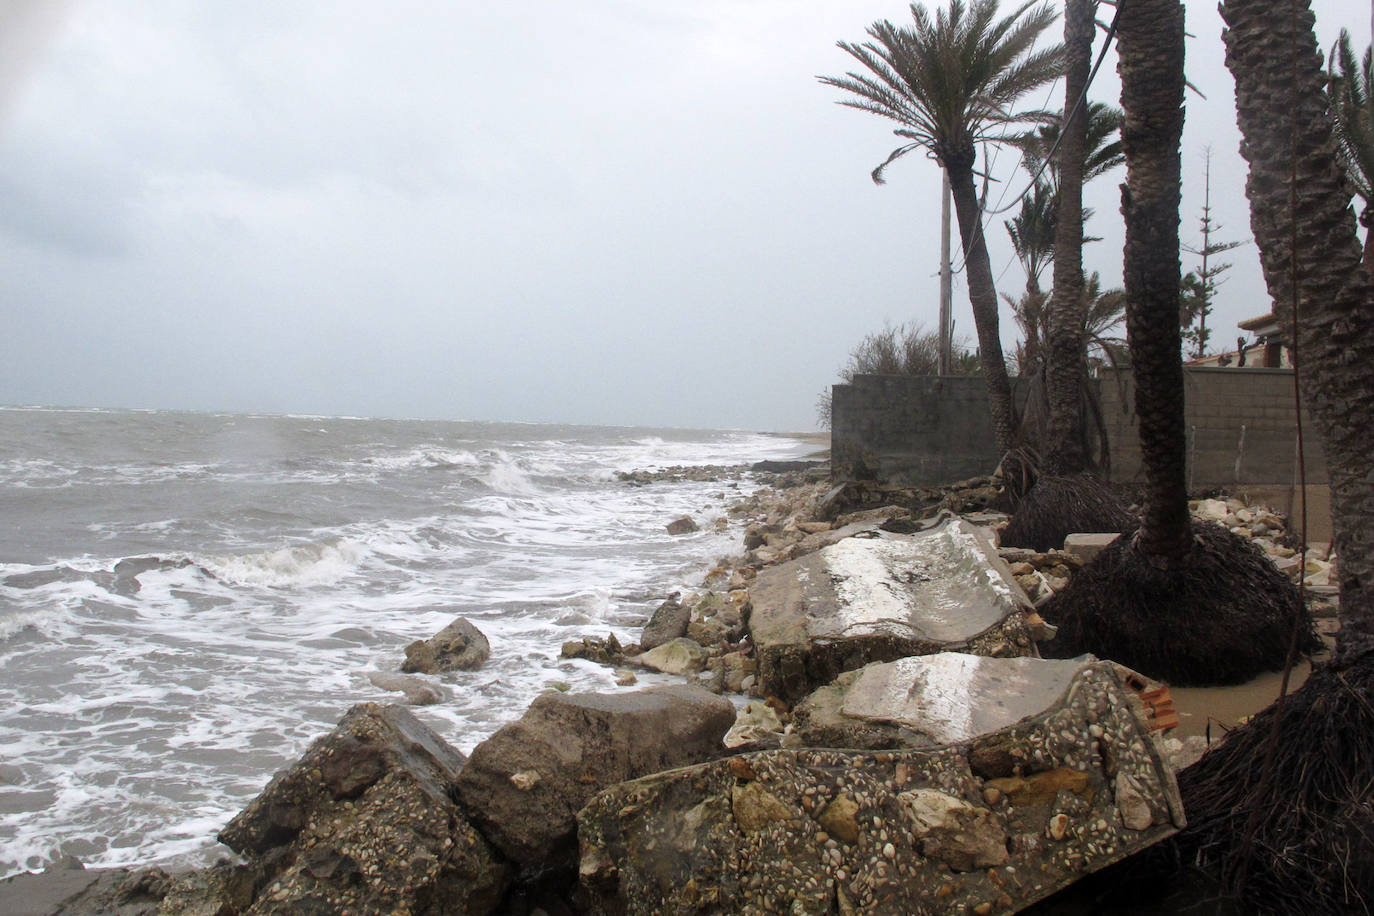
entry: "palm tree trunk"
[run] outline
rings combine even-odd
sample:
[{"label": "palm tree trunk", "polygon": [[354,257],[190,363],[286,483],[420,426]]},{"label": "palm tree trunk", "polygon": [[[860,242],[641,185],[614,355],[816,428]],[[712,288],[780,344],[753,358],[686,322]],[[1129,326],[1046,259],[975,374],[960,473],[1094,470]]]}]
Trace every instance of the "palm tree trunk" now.
[{"label": "palm tree trunk", "polygon": [[1177,0],[1132,0],[1121,8],[1118,31],[1122,107],[1125,113],[1121,131],[1128,176],[1122,188],[1122,211],[1125,218],[1124,284],[1127,297],[1127,330],[1135,377],[1135,404],[1146,487],[1142,521],[1134,544],[1154,565],[1166,568],[1183,563],[1192,546],[1186,487],[1186,447],[1179,311],[1179,220],[1184,80],[1184,8]]},{"label": "palm tree trunk", "polygon": [[1368,273],[1374,277],[1374,211],[1370,206],[1366,206],[1359,219],[1360,225],[1365,228],[1365,238],[1363,247],[1362,262]]},{"label": "palm tree trunk", "polygon": [[1336,155],[1323,90],[1322,56],[1316,42],[1308,0],[1224,0],[1226,62],[1236,80],[1238,121],[1244,140],[1241,151],[1251,166],[1247,184],[1252,226],[1275,311],[1285,326],[1294,324],[1293,305],[1298,305],[1296,364],[1301,392],[1324,439],[1339,569],[1341,627],[1334,664],[1339,667],[1374,656],[1374,475],[1371,471],[1370,436],[1374,426],[1374,283],[1364,268],[1355,220]]},{"label": "palm tree trunk", "polygon": [[998,451],[1004,454],[1012,448],[1015,424],[1011,392],[1000,340],[997,294],[981,222],[981,211],[973,178],[973,154],[970,149],[968,161],[946,162],[962,241],[971,308],[978,338],[980,366],[987,388],[994,435]]},{"label": "palm tree trunk", "polygon": [[1065,11],[1065,37],[1066,59],[1064,120],[1058,156],[1058,207],[1055,224],[1053,290],[1049,315],[1049,340],[1046,385],[1049,408],[1046,465],[1050,475],[1065,475],[1083,471],[1087,464],[1082,425],[1081,394],[1084,380],[1083,349],[1085,304],[1082,265],[1083,225],[1082,198],[1084,160],[1088,119],[1086,99],[1081,99],[1089,76],[1095,7],[1093,0],[1067,0]]}]

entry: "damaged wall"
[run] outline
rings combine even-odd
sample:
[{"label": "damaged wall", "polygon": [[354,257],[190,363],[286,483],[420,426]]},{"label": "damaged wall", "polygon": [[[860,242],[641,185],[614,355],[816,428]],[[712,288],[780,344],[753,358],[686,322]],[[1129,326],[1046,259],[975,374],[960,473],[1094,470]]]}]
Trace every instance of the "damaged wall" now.
[{"label": "damaged wall", "polygon": [[[832,461],[837,479],[874,479],[897,485],[922,486],[945,484],[993,471],[998,460],[986,402],[986,390],[981,377],[919,377],[862,375],[832,389]],[[1246,494],[1291,514],[1297,479],[1297,431],[1292,372],[1286,369],[1185,367],[1186,426],[1188,431],[1189,491],[1223,488],[1237,495]],[[1128,483],[1142,480],[1133,406],[1131,370],[1104,370],[1098,382],[1111,448],[1111,480]],[[1319,516],[1324,513],[1326,470],[1320,440],[1314,428],[1304,422],[1309,499]],[[1015,387],[1019,403],[1024,397],[1024,384]]]},{"label": "damaged wall", "polygon": [[[857,375],[851,383],[832,386],[832,468],[839,479],[871,479],[902,486],[939,485],[993,472],[999,459],[991,426],[985,382],[980,376],[942,376]],[[1018,409],[1024,399],[1024,386],[1019,379],[1011,379]]]}]

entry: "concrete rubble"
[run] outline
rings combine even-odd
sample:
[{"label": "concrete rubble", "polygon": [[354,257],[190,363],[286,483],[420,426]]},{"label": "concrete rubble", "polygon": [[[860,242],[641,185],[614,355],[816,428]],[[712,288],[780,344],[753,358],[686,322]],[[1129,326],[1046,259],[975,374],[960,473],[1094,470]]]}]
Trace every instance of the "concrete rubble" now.
[{"label": "concrete rubble", "polygon": [[[224,827],[218,838],[246,858],[249,893],[241,911],[252,914],[319,912],[421,912],[486,913],[499,902],[510,879],[509,869],[468,821],[451,796],[451,788],[465,758],[400,706],[356,705],[331,733],[315,742],[299,761],[276,775],[260,795]],[[173,909],[165,898],[161,912],[186,912]],[[214,882],[219,892],[234,882]]]},{"label": "concrete rubble", "polygon": [[879,749],[959,744],[1015,724],[1019,720],[1043,713],[1061,699],[1073,681],[1091,665],[1082,660],[1046,660],[1034,658],[990,658],[959,653],[940,653],[873,664],[844,674],[803,701],[794,709],[794,730],[806,746]]},{"label": "concrete rubble", "polygon": [[949,519],[920,534],[905,535],[877,532],[868,537],[853,537],[798,559],[760,572],[750,586],[752,611],[748,621],[758,663],[759,692],[794,702],[844,672],[872,662],[952,650],[992,656],[1034,655],[1035,651],[1026,617],[1028,606],[1007,565],[998,557],[989,533],[960,519]]},{"label": "concrete rubble", "polygon": [[503,727],[476,748],[455,781],[456,792],[473,821],[507,858],[522,865],[555,863],[574,842],[575,814],[592,795],[606,786],[668,768],[703,762],[724,753],[722,738],[735,720],[734,708],[727,700],[691,686],[672,686],[618,694],[545,694],[535,699],[522,718]]},{"label": "concrete rubble", "polygon": [[591,913],[807,913],[1012,912],[1177,831],[1185,822],[1172,772],[1118,666],[1103,662],[932,656],[870,667],[852,677],[840,706],[852,719],[879,722],[932,743],[901,741],[884,750],[806,748],[753,753],[659,774],[613,787],[595,797],[579,815],[580,879]]},{"label": "concrete rubble", "polygon": [[[1102,538],[1079,538],[1061,551],[996,550],[991,533],[995,512],[931,522],[932,515],[977,511],[994,502],[995,485],[984,477],[941,490],[903,490],[901,506],[886,505],[895,493],[868,483],[832,490],[816,469],[778,469],[777,491],[749,496],[730,512],[745,530],[745,556],[721,561],[698,591],[675,595],[660,607],[639,646],[590,636],[563,644],[562,655],[613,666],[618,684],[635,682],[630,666],[680,672],[692,685],[604,695],[548,693],[464,758],[401,708],[362,704],[269,785],[221,834],[246,859],[172,877],[157,868],[88,880],[55,875],[94,903],[61,912],[174,913],[373,912],[816,913],[1008,913],[1174,833],[1185,823],[1170,763],[1195,757],[1199,742],[1156,738],[1173,716],[1166,692],[1108,661],[1036,659],[1035,638],[1048,638],[1033,606],[1066,584]],[[1313,586],[1335,574],[1335,559],[1320,545],[1299,553],[1275,513],[1232,500],[1205,500],[1193,509],[1233,529]],[[715,468],[621,475],[632,486],[665,479],[714,479]],[[373,682],[428,703],[423,678],[388,675]]]}]

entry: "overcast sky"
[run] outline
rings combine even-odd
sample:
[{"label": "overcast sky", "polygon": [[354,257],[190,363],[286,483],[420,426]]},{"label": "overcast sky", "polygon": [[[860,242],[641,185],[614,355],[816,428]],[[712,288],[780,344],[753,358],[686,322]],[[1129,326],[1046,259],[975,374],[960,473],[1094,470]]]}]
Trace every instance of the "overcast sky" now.
[{"label": "overcast sky", "polygon": [[[204,3],[191,0],[6,0],[0,4],[0,295],[4,310],[0,403],[783,429],[814,428],[816,401],[859,338],[891,321],[937,321],[939,170],[918,154],[895,165],[881,188],[867,174],[899,142],[881,119],[834,104],[839,94],[814,79],[851,69],[836,40],[859,40],[874,19],[910,22],[906,5],[892,0],[624,0],[362,3],[345,0]],[[1243,170],[1214,2],[1190,4],[1188,76],[1207,96],[1188,98],[1183,237],[1195,243],[1204,146],[1214,147],[1212,200],[1222,239],[1249,238]],[[1234,343],[1234,322],[1269,310],[1253,244],[1237,251],[1213,321],[1218,346]],[[1119,173],[1091,188],[1090,268],[1120,283]],[[1369,8],[1360,0],[1315,0],[1324,47],[1347,25],[1362,49],[1369,40]],[[988,227],[998,288],[1014,294],[1024,284],[998,217]],[[1026,183],[1011,152],[996,157],[993,201]],[[973,335],[965,285],[955,285],[956,334]],[[1114,53],[1094,88],[1094,99],[1117,101]],[[1027,102],[1062,106],[1060,87]],[[1005,343],[1016,340],[1009,314],[1003,314]]]}]

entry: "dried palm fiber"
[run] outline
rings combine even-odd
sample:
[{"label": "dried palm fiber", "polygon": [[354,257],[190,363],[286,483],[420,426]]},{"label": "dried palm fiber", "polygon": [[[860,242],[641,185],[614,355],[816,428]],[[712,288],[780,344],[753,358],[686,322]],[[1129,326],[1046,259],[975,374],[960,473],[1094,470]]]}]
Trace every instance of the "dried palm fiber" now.
[{"label": "dried palm fiber", "polygon": [[1001,546],[1026,548],[1043,551],[1062,548],[1066,535],[1077,532],[1119,532],[1136,528],[1140,522],[1120,497],[1106,485],[1091,475],[1080,474],[1060,477],[1041,477],[1024,497],[1000,539]]},{"label": "dried palm fiber", "polygon": [[1134,547],[1133,532],[1124,534],[1074,575],[1069,584],[1038,609],[1044,618],[1060,630],[1041,650],[1061,659],[1087,653],[1119,662],[1147,676],[1176,685],[1218,685],[1242,683],[1263,672],[1283,669],[1296,620],[1300,621],[1300,647],[1308,651],[1319,645],[1309,614],[1296,588],[1254,544],[1213,523],[1193,522],[1194,545],[1184,565],[1160,569]]},{"label": "dried palm fiber", "polygon": [[1171,842],[1183,863],[1193,864],[1218,877],[1229,892],[1240,899],[1248,913],[1374,913],[1374,728],[1374,656],[1366,654],[1352,664],[1320,666],[1302,686],[1230,733],[1195,764],[1178,774],[1189,826]]}]

